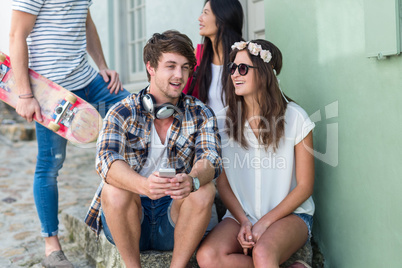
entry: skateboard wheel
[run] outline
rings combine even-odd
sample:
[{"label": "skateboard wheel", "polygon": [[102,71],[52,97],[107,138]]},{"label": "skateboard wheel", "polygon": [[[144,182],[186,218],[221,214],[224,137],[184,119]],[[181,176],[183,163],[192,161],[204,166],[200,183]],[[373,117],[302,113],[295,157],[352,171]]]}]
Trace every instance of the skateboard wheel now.
[{"label": "skateboard wheel", "polygon": [[72,104],[73,104],[77,101],[77,97],[76,97],[73,95],[67,95],[65,99]]},{"label": "skateboard wheel", "polygon": [[48,126],[48,128],[54,132],[56,132],[60,129],[60,125],[57,124],[53,122],[50,122]]},{"label": "skateboard wheel", "polygon": [[0,53],[0,62],[4,62],[6,60],[6,56],[4,54]]}]

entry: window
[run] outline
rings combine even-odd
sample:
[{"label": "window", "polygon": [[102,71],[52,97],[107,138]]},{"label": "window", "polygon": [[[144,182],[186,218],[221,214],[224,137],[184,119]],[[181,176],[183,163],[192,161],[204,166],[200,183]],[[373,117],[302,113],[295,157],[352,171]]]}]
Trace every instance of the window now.
[{"label": "window", "polygon": [[143,61],[143,48],[145,45],[146,40],[145,25],[145,0],[127,0],[127,28],[128,67],[128,76],[129,82],[141,81],[145,79],[145,67]]},{"label": "window", "polygon": [[146,42],[146,33],[145,16],[146,0],[121,0],[117,1],[109,0],[108,22],[111,30],[109,34],[110,51],[112,55],[110,63],[118,72],[125,88],[131,92],[136,92],[143,88],[148,84],[143,59],[143,48]]}]

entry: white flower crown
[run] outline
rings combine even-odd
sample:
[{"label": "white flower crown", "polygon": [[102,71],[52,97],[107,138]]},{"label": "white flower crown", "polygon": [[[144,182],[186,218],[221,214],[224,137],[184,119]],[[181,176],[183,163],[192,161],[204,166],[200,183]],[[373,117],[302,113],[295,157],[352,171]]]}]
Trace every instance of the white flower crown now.
[{"label": "white flower crown", "polygon": [[242,50],[248,46],[248,50],[249,50],[251,54],[256,56],[260,55],[260,57],[264,62],[269,63],[272,58],[272,55],[270,51],[268,50],[263,50],[260,44],[253,43],[249,41],[247,42],[243,41],[239,41],[241,42],[235,42],[231,47],[232,51],[234,49]]}]

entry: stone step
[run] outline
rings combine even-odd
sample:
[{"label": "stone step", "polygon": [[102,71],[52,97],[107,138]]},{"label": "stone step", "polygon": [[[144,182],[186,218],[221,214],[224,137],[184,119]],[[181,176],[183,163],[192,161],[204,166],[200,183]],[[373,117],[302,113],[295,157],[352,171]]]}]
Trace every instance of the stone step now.
[{"label": "stone step", "polygon": [[[88,259],[98,268],[103,267],[112,268],[121,268],[125,267],[117,248],[108,241],[102,231],[98,239],[93,231],[83,222],[88,208],[76,207],[70,207],[70,208],[63,210],[61,218],[65,227],[70,234],[70,238],[74,240],[83,250]],[[162,252],[158,251],[145,251],[140,253],[141,262],[141,266],[145,268],[164,268],[169,267],[172,255],[171,251]],[[190,265],[194,268],[198,267],[196,260],[194,255],[190,261]]]},{"label": "stone step", "polygon": [[36,139],[35,130],[35,126],[33,123],[29,123],[23,122],[24,123],[17,122],[13,120],[2,120],[0,123],[0,135],[4,136],[4,137],[13,142],[22,141],[27,141],[34,140]]},{"label": "stone step", "polygon": [[[70,238],[81,248],[88,259],[98,268],[118,268],[125,267],[120,255],[116,247],[110,244],[102,232],[98,239],[93,231],[83,222],[88,208],[75,206],[63,210],[61,218],[65,227],[69,233]],[[158,251],[145,251],[140,254],[141,262],[141,266],[145,268],[164,268],[169,267],[172,255],[171,251],[162,252]],[[311,243],[308,243],[293,255],[289,260],[284,263],[284,267],[288,266],[296,260],[302,260],[310,264],[312,263],[312,257],[313,253]],[[194,268],[198,267],[194,254],[190,261],[190,267]]]},{"label": "stone step", "polygon": [[24,119],[17,114],[14,108],[0,101],[0,136],[1,136],[12,142],[23,141],[28,141],[36,139],[35,134],[35,125],[33,122],[29,123]]}]

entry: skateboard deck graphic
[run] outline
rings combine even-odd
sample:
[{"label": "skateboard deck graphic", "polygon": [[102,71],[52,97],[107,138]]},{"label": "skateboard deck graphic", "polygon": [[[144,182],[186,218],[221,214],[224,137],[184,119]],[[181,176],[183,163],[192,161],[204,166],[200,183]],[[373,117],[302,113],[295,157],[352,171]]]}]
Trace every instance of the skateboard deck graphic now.
[{"label": "skateboard deck graphic", "polygon": [[[32,70],[29,69],[30,82],[33,95],[40,105],[43,121],[39,123],[50,129],[64,138],[74,143],[84,144],[95,141],[102,126],[102,118],[96,109],[91,105],[70,91],[53,82]],[[9,105],[15,108],[19,99],[19,95],[9,57],[0,51],[0,99]]]}]

